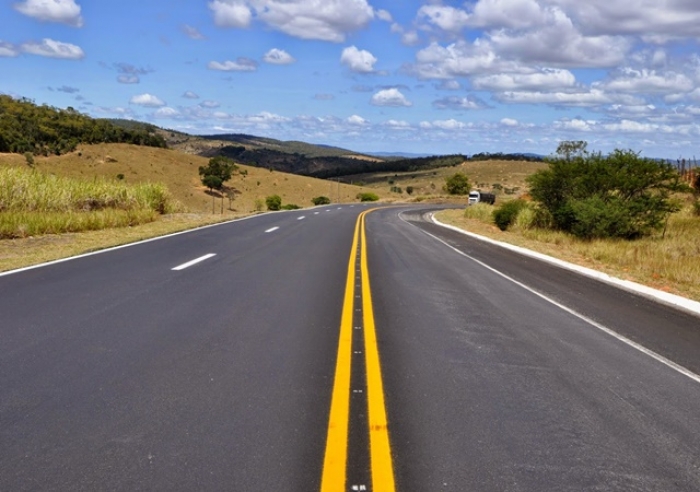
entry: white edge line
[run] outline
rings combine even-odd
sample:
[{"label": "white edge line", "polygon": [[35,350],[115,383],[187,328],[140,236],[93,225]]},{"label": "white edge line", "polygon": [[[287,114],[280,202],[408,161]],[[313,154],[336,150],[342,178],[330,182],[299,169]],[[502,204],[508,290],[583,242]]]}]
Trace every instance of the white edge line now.
[{"label": "white edge line", "polygon": [[257,214],[235,219],[193,228],[169,234],[146,239],[125,244],[106,248],[82,254],[54,260],[48,262],[42,263],[4,272],[0,272],[0,277],[61,263],[73,260],[105,253],[142,244],[156,241],[180,235],[199,231],[232,223],[251,219],[262,216],[267,214]]},{"label": "white edge line", "polygon": [[203,261],[204,261],[212,257],[216,256],[216,254],[211,253],[198,258],[197,258],[185,263],[171,269],[174,271],[178,271],[183,270]]},{"label": "white edge line", "polygon": [[431,214],[432,221],[436,224],[479,240],[505,248],[523,255],[538,259],[560,267],[615,286],[627,291],[638,294],[650,299],[684,311],[689,314],[696,316],[700,315],[700,302],[694,301],[681,296],[669,293],[630,281],[621,279],[595,270],[577,265],[540,253],[527,249],[498,241],[466,231],[454,226],[442,223]]},{"label": "white edge line", "polygon": [[265,229],[265,233],[269,233],[273,232],[277,230],[279,230],[279,226],[275,226],[275,227],[270,228],[266,230]]},{"label": "white edge line", "polygon": [[518,281],[454,247],[441,239],[425,231],[421,231],[427,235],[440,242],[459,254],[473,261],[487,269],[522,288],[596,328],[665,365],[670,368],[700,384],[700,376],[682,366],[647,348],[623,336],[607,327],[564,305]]}]

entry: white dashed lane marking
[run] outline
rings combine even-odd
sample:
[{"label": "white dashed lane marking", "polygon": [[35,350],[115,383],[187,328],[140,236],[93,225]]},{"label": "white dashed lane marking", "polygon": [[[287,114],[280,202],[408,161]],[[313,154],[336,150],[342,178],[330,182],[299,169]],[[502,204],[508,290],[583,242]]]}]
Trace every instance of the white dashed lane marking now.
[{"label": "white dashed lane marking", "polygon": [[183,270],[203,261],[204,261],[214,256],[216,256],[216,254],[208,254],[203,256],[182,264],[171,269],[174,271],[178,271]]},{"label": "white dashed lane marking", "polygon": [[265,233],[270,233],[275,231],[279,229],[279,227],[277,226],[271,228],[266,230]]}]

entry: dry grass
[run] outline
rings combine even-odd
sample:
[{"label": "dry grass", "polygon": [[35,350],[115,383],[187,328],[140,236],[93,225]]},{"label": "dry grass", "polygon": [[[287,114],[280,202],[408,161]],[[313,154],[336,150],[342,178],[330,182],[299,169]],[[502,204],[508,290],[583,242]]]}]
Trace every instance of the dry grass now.
[{"label": "dry grass", "polygon": [[[525,178],[534,172],[548,166],[544,163],[521,161],[504,161],[495,160],[485,161],[465,162],[457,166],[421,171],[415,171],[400,173],[383,173],[351,176],[352,181],[364,183],[376,191],[390,192],[391,186],[397,186],[403,189],[404,193],[400,194],[392,193],[397,199],[411,200],[405,191],[406,187],[411,185],[414,189],[413,198],[449,198],[442,189],[446,179],[456,173],[461,172],[467,175],[472,187],[497,194],[498,199],[520,195],[526,188]],[[515,190],[513,194],[506,194],[504,189]],[[493,188],[494,183],[502,188]],[[466,203],[466,196],[462,200]]]},{"label": "dry grass", "polygon": [[[228,185],[235,190],[235,198],[230,209],[228,199],[223,198],[223,215],[221,196],[215,192],[213,197],[201,184],[197,169],[207,164],[209,159],[173,150],[135,146],[124,144],[101,144],[80,147],[76,152],[60,156],[35,157],[34,169],[41,173],[60,177],[116,180],[118,175],[123,175],[123,182],[132,185],[143,183],[162,183],[187,213],[162,216],[155,223],[74,234],[52,235],[0,241],[0,270],[7,270],[100,249],[255,213],[260,206],[264,207],[265,196],[276,194],[281,196],[284,204],[296,204],[302,207],[312,206],[311,199],[322,195],[327,196],[334,202],[354,202],[358,192],[375,191],[383,200],[390,194],[365,188],[277,172],[246,166],[239,166],[244,173],[235,175]],[[25,156],[13,154],[0,154],[0,168],[15,168],[28,169]]]},{"label": "dry grass", "polygon": [[527,229],[517,226],[506,232],[500,231],[495,225],[476,219],[467,218],[461,209],[441,212],[436,216],[442,221],[485,236],[540,252],[569,262],[607,273],[612,275],[700,301],[700,233],[700,218],[694,216],[689,205],[682,211],[673,215],[669,221],[665,237],[660,233],[655,236],[634,241],[616,240],[604,240],[582,241],[564,233],[537,229]]}]

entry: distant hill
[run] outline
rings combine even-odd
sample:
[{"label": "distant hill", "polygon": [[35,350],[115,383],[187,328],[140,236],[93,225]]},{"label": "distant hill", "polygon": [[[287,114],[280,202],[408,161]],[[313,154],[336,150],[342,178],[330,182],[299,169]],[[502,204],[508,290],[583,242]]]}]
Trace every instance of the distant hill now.
[{"label": "distant hill", "polygon": [[82,114],[70,107],[66,109],[59,109],[45,105],[40,106],[27,99],[15,99],[7,95],[0,95],[0,152],[13,153],[31,153],[35,155],[63,154],[75,150],[80,143],[126,143],[158,147],[166,147],[165,140],[156,134],[154,130],[145,126],[133,124],[131,128],[116,124],[111,120],[95,119]]},{"label": "distant hill", "polygon": [[263,149],[279,151],[284,153],[293,154],[300,154],[310,158],[319,157],[343,157],[347,156],[364,157],[368,156],[350,150],[327,145],[322,145],[314,144],[298,141],[283,141],[264,137],[260,137],[244,134],[220,134],[218,135],[202,135],[201,138],[213,141],[221,141],[246,147],[248,149]]}]

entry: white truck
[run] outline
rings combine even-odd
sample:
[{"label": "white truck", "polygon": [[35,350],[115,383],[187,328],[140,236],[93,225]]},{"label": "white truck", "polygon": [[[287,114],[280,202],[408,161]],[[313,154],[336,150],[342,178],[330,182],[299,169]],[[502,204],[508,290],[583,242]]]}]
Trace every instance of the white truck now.
[{"label": "white truck", "polygon": [[468,201],[468,205],[472,205],[478,203],[487,203],[493,205],[495,202],[495,195],[491,193],[486,193],[476,190],[474,190],[469,193]]}]

